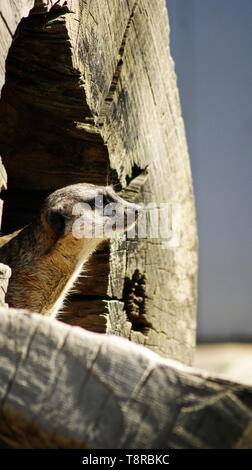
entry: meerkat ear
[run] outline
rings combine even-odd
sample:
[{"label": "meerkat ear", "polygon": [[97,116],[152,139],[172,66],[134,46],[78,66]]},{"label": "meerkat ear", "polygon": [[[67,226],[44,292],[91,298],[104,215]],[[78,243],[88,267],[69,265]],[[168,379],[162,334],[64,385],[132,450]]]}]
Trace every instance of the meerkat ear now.
[{"label": "meerkat ear", "polygon": [[61,235],[63,235],[65,228],[65,217],[61,214],[58,212],[53,210],[49,210],[46,215],[46,221],[48,224],[60,238]]}]

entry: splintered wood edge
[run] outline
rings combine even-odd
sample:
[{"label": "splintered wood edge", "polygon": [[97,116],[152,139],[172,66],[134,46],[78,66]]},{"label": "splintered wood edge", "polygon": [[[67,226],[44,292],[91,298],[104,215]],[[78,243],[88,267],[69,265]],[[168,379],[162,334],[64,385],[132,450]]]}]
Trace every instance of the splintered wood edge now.
[{"label": "splintered wood edge", "polygon": [[3,444],[16,448],[231,448],[252,448],[252,387],[226,380],[189,367],[175,361],[163,358],[148,349],[119,337],[88,332],[78,327],[71,327],[56,320],[12,309],[1,308],[0,348],[1,358],[0,364],[1,404],[0,440]]}]

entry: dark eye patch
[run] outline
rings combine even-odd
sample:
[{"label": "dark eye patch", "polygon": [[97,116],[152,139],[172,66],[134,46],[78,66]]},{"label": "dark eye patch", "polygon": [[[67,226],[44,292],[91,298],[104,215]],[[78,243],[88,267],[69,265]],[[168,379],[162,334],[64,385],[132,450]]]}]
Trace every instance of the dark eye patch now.
[{"label": "dark eye patch", "polygon": [[46,220],[47,222],[57,235],[60,236],[64,233],[65,225],[65,217],[57,211],[51,210],[47,212],[46,216]]},{"label": "dark eye patch", "polygon": [[101,209],[107,205],[108,204],[112,202],[112,200],[110,197],[102,195],[97,195],[96,197],[88,201],[85,202],[90,205],[90,206],[93,210],[96,209]]}]

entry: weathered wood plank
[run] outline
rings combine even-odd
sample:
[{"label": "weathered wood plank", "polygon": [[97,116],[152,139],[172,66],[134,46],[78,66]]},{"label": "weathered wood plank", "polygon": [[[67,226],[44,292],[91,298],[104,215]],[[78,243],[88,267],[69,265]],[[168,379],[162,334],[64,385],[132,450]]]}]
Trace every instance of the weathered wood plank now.
[{"label": "weathered wood plank", "polygon": [[[0,107],[0,145],[9,176],[9,187],[16,190],[24,189],[48,191],[67,184],[84,181],[100,184],[120,181],[124,189],[134,176],[144,175],[145,180],[139,190],[139,201],[179,205],[181,212],[180,238],[177,246],[166,248],[160,236],[132,242],[113,243],[110,254],[110,271],[105,299],[108,299],[107,331],[118,332],[114,307],[117,301],[117,315],[121,315],[120,324],[131,325],[130,336],[165,355],[190,363],[192,359],[195,342],[195,323],[197,248],[194,205],[189,162],[174,70],[168,43],[168,23],[164,0],[151,1],[113,0],[85,2],[69,0],[66,5],[47,13],[32,15],[23,21],[19,29],[19,35],[10,51],[7,63],[8,78]],[[89,274],[95,273],[95,264]]]},{"label": "weathered wood plank", "polygon": [[[180,240],[175,248],[164,249],[164,239],[147,239],[137,244],[129,242],[122,248],[117,244],[112,245],[109,295],[121,302],[123,298],[124,284],[123,279],[133,280],[136,270],[145,279],[144,306],[147,320],[151,325],[147,336],[143,333],[142,341],[154,348],[158,337],[158,350],[163,354],[178,358],[186,362],[191,361],[195,338],[196,270],[197,262],[197,241],[193,195],[187,149],[174,68],[168,44],[168,24],[164,1],[120,1],[110,0],[106,2],[93,2],[87,7],[77,9],[75,3],[70,1],[71,8],[77,14],[69,15],[66,20],[73,37],[78,37],[78,41],[73,41],[75,67],[83,73],[87,101],[108,147],[110,166],[117,171],[123,185],[133,176],[135,167],[140,172],[148,167],[148,178],[142,189],[142,203],[178,203],[181,211]],[[110,318],[110,326],[114,325],[111,331],[117,331],[117,326]]]},{"label": "weathered wood plank", "polygon": [[7,305],[5,302],[5,296],[7,291],[8,285],[8,281],[11,275],[11,269],[7,266],[1,263],[0,264],[0,306],[4,306],[7,307]]},{"label": "weathered wood plank", "polygon": [[[0,96],[6,77],[6,61],[9,50],[14,41],[17,39],[19,33],[17,30],[18,26],[23,18],[28,16],[32,8],[35,6],[33,13],[46,13],[52,8],[61,8],[64,2],[65,1],[59,0],[1,0],[0,5],[0,35],[1,39],[0,58]],[[8,283],[8,279],[10,274],[8,268],[1,264],[0,293],[0,304],[5,306],[4,297]],[[7,177],[5,169],[0,159],[0,189],[6,189]],[[2,211],[2,201],[0,201],[0,225],[1,227]],[[15,112],[12,116],[14,120],[12,124],[15,128]],[[5,150],[1,147],[1,153]],[[5,111],[1,110],[2,114]]]},{"label": "weathered wood plank", "polygon": [[1,45],[0,56],[0,94],[3,85],[5,81],[5,63],[8,51],[12,43],[14,34],[18,25],[22,18],[27,16],[34,4],[34,0],[2,0],[0,4],[0,19],[1,17],[0,28]]},{"label": "weathered wood plank", "polygon": [[1,407],[0,438],[1,444],[16,448],[124,448],[129,449],[144,448],[182,448],[213,449],[252,448],[252,388],[210,375],[202,371],[190,368],[174,361],[164,359],[147,349],[121,338],[90,333],[78,328],[72,328],[57,321],[48,319],[35,314],[30,315],[11,310],[1,309],[0,348],[0,399]]},{"label": "weathered wood plank", "polygon": [[[99,130],[92,128],[90,133],[88,119],[92,118],[89,108],[85,103],[85,96],[79,71],[73,69],[69,39],[65,22],[66,8],[44,15],[35,15],[28,18],[20,25],[18,39],[11,49],[7,63],[8,80],[3,92],[1,107],[1,149],[9,176],[10,187],[37,190],[52,190],[66,185],[82,181],[106,184],[108,163],[107,150],[102,143]],[[16,165],[17,159],[22,165]]]}]

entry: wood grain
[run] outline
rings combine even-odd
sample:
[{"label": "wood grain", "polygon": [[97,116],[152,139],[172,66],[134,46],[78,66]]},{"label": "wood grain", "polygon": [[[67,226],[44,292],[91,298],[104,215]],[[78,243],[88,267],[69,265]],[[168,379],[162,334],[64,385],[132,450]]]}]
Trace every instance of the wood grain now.
[{"label": "wood grain", "polygon": [[[18,27],[23,17],[27,17],[33,7],[35,7],[33,11],[35,14],[37,11],[45,13],[52,8],[59,8],[63,4],[62,0],[34,0],[8,0],[1,0],[0,7],[0,35],[1,39],[0,58],[0,98],[1,96],[2,88],[6,79],[6,61],[9,50],[14,41],[17,39],[19,32]],[[10,269],[1,263],[0,284],[0,305],[5,305],[5,295],[8,285],[8,280],[10,276]],[[7,188],[7,176],[5,168],[0,157],[0,191]],[[3,207],[1,199],[0,201],[0,227],[1,229],[2,211]],[[2,114],[3,121],[7,117],[3,109]],[[15,125],[15,112],[11,119],[14,117],[14,122],[11,122],[11,126]],[[2,145],[0,150],[1,156],[4,152],[4,149]],[[0,132],[5,132],[3,128]]]},{"label": "wood grain", "polygon": [[147,349],[121,338],[91,333],[40,316],[1,308],[0,351],[1,409],[0,438],[2,447],[7,445],[13,448],[46,448],[159,449],[190,448],[201,449],[213,449],[252,448],[252,387],[226,380],[163,358]]},{"label": "wood grain", "polygon": [[[197,273],[197,239],[191,174],[173,62],[170,54],[168,18],[164,0],[95,0],[90,1],[69,0],[50,9],[51,2],[37,2],[34,11],[19,24],[18,35],[12,45],[7,61],[7,78],[0,105],[0,148],[8,174],[10,191],[34,191],[48,192],[65,185],[82,181],[98,184],[119,183],[124,190],[136,178],[143,176],[142,184],[135,184],[135,195],[141,203],[179,203],[181,211],[180,241],[178,247],[166,247],[160,237],[112,244],[104,265],[104,272],[99,275],[106,292],[100,295],[95,288],[89,299],[90,303],[100,301],[107,319],[107,331],[118,333],[118,324],[125,324],[124,330],[131,339],[146,345],[164,355],[191,363],[195,344],[196,279]],[[90,278],[96,279],[96,258],[89,268]],[[83,281],[83,302],[91,285]],[[134,295],[134,283],[137,276],[140,283],[136,286],[140,294]],[[18,201],[13,210],[14,215],[18,212]]]},{"label": "wood grain", "polygon": [[[136,270],[145,278],[145,311],[147,320],[151,326],[148,333],[139,334],[140,341],[164,354],[187,363],[191,361],[195,342],[195,325],[197,246],[194,205],[190,168],[173,62],[170,53],[168,41],[169,31],[164,0],[150,1],[120,1],[110,0],[106,2],[91,2],[67,17],[68,27],[74,37],[78,36],[78,41],[73,42],[75,65],[83,74],[87,101],[93,113],[109,152],[110,166],[116,170],[123,185],[132,178],[134,168],[148,170],[148,178],[141,192],[141,200],[145,203],[153,202],[157,204],[163,202],[180,204],[181,212],[180,244],[177,248],[163,249],[163,239],[149,239],[136,243],[128,242],[121,247],[115,243],[111,249],[111,267],[109,281],[109,294],[120,303],[123,298],[124,285],[123,278],[133,279]],[[117,325],[113,322],[111,312],[109,323],[110,332],[118,331]],[[73,10],[76,3],[69,2]]]}]

